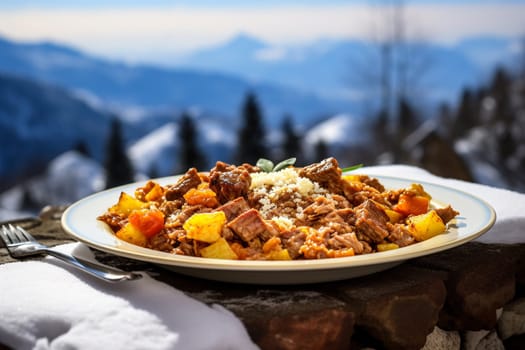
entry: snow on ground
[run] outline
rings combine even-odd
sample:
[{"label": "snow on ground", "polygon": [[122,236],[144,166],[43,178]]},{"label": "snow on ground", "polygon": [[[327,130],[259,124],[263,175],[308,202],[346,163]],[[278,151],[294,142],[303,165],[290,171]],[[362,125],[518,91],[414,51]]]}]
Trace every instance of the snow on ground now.
[{"label": "snow on ground", "polygon": [[[75,151],[69,151],[60,155],[51,161],[45,173],[25,183],[12,188],[0,195],[0,221],[38,214],[37,211],[47,205],[65,205],[70,204],[80,199],[103,189],[105,184],[105,175],[103,167],[96,161]],[[22,210],[22,206],[29,206],[33,209]]]}]

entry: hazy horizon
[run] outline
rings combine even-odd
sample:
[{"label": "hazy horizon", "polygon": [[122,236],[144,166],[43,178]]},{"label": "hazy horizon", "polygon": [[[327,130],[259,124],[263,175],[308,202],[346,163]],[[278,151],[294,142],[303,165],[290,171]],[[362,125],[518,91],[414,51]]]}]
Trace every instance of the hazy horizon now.
[{"label": "hazy horizon", "polygon": [[[185,54],[223,43],[240,34],[256,37],[275,47],[291,46],[326,40],[361,39],[379,38],[384,30],[382,25],[384,17],[393,14],[377,1],[272,1],[263,3],[250,1],[223,1],[219,3],[203,0],[174,2],[158,0],[146,3],[137,1],[81,1],[72,3],[62,0],[48,1],[5,1],[0,4],[0,36],[19,41],[49,41],[75,47],[89,54],[132,63],[152,63],[165,64]],[[421,39],[451,45],[467,37],[482,35],[519,38],[525,36],[525,1],[440,1],[421,0],[402,2],[402,15],[406,24],[406,37],[410,39]]]}]

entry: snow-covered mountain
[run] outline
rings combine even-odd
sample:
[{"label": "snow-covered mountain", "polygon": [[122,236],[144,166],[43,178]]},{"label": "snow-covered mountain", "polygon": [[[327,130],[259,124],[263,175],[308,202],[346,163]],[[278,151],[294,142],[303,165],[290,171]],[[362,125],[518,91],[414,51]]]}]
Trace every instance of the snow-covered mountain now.
[{"label": "snow-covered mountain", "polygon": [[93,109],[82,101],[76,98],[69,92],[62,88],[17,77],[0,74],[0,136],[2,143],[0,154],[0,189],[4,189],[18,180],[22,177],[29,176],[43,170],[51,159],[65,151],[78,147],[82,144],[95,159],[102,160],[105,145],[109,129],[109,115]]},{"label": "snow-covered mountain", "polygon": [[145,109],[169,109],[178,111],[197,108],[203,113],[218,116],[232,123],[237,120],[243,100],[248,92],[254,92],[263,106],[269,124],[277,125],[285,113],[292,114],[303,120],[316,118],[323,113],[332,113],[353,108],[352,104],[345,100],[332,98],[323,98],[307,90],[299,91],[275,82],[258,82],[223,72],[183,68],[171,69],[142,65],[131,65],[90,56],[68,47],[47,43],[19,43],[0,38],[0,70],[9,73],[62,86],[69,89],[80,91],[79,95],[88,96],[91,102],[96,101],[100,104],[111,106],[119,111],[137,107]]},{"label": "snow-covered mountain", "polygon": [[[203,70],[211,70],[240,76],[256,81],[265,81],[282,84],[305,91],[312,91],[322,96],[337,96],[357,100],[364,97],[358,92],[364,89],[363,81],[377,73],[376,69],[379,65],[379,50],[377,45],[369,41],[357,40],[320,40],[316,42],[293,46],[274,46],[245,34],[241,34],[222,44],[195,52],[177,62],[182,66]],[[410,83],[417,83],[417,89],[425,89],[426,98],[435,101],[455,99],[461,89],[466,86],[478,85],[485,80],[496,65],[513,63],[519,54],[516,49],[519,39],[501,37],[470,37],[453,45],[448,46],[427,42],[408,42],[403,49],[407,56],[407,63],[413,67],[408,68],[409,73],[418,77],[411,77]]]},{"label": "snow-covered mountain", "polygon": [[[175,111],[197,108],[205,115],[213,115],[233,122],[237,121],[242,102],[247,92],[254,91],[262,104],[268,125],[277,126],[285,112],[294,115],[295,119],[306,124],[322,116],[345,112],[357,114],[365,99],[378,97],[361,93],[369,88],[379,64],[378,46],[369,41],[325,39],[299,45],[273,45],[245,34],[241,34],[228,41],[193,53],[185,57],[174,58],[172,69],[141,65],[132,65],[90,56],[72,48],[52,43],[20,43],[0,38],[0,71],[48,82],[75,90],[79,95],[102,106],[110,105],[126,116],[129,111],[159,109]],[[453,45],[447,46],[429,42],[413,42],[406,45],[409,81],[428,102],[454,101],[463,87],[478,85],[488,79],[495,65],[517,62],[519,40],[511,37],[469,37]]]}]

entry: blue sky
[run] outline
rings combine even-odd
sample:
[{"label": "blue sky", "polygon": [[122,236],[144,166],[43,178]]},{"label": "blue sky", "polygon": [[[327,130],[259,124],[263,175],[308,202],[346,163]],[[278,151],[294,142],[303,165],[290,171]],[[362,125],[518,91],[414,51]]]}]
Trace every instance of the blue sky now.
[{"label": "blue sky", "polygon": [[[299,1],[281,1],[277,0],[255,1],[229,0],[225,1],[197,0],[170,1],[162,0],[138,1],[112,1],[92,0],[70,1],[62,0],[30,1],[2,0],[0,4],[0,36],[21,41],[52,41],[71,45],[93,54],[133,62],[165,62],[174,57],[205,47],[216,45],[242,33],[257,37],[274,46],[296,45],[324,39],[369,38],[380,35],[385,12],[382,3],[391,3],[396,1],[363,0],[359,1],[330,0],[326,1],[303,0]],[[525,36],[525,0],[489,1],[459,1],[405,0],[403,11],[407,25],[407,35],[413,38],[453,43],[467,36],[480,35],[509,36]]]}]

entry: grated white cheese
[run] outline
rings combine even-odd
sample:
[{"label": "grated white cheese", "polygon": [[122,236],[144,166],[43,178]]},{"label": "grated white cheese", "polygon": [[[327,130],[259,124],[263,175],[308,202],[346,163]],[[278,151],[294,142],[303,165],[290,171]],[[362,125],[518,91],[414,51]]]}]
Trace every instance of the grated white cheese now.
[{"label": "grated white cheese", "polygon": [[260,212],[265,218],[269,219],[270,213],[276,209],[280,197],[285,194],[292,197],[291,198],[296,205],[296,210],[295,217],[291,218],[284,216],[280,216],[274,219],[278,223],[286,225],[284,220],[293,220],[302,214],[303,208],[299,205],[305,197],[316,197],[320,195],[327,195],[328,191],[320,186],[318,183],[314,182],[307,178],[300,177],[294,168],[287,168],[280,171],[267,173],[265,172],[251,173],[251,184],[250,189],[256,194],[260,195],[259,203],[261,204]]},{"label": "grated white cheese", "polygon": [[284,191],[296,191],[305,196],[312,193],[313,189],[320,188],[318,184],[314,183],[306,178],[300,177],[296,171],[292,168],[287,168],[280,171],[267,173],[263,172],[255,173],[251,174],[252,181],[250,189],[254,189],[266,186],[273,186],[275,192]]}]

